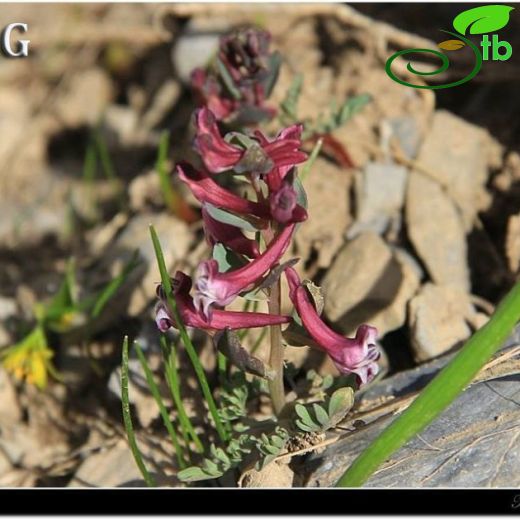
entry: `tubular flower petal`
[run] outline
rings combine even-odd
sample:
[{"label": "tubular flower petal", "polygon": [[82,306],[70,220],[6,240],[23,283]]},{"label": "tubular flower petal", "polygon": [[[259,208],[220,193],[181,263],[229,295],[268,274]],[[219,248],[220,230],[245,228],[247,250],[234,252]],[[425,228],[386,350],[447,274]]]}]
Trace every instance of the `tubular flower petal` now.
[{"label": "tubular flower petal", "polygon": [[180,179],[188,185],[196,199],[203,203],[208,203],[220,208],[242,215],[253,215],[262,219],[270,219],[270,213],[269,208],[265,205],[242,198],[218,185],[208,174],[203,171],[197,171],[190,165],[186,163],[177,165],[177,169]]},{"label": "tubular flower petal", "polygon": [[197,135],[194,141],[196,149],[200,155],[207,169],[213,173],[217,173],[231,169],[234,165],[238,163],[244,152],[241,148],[231,145],[224,140],[221,135],[214,115],[207,107],[203,107],[196,111],[196,121]]},{"label": "tubular flower petal", "polygon": [[[191,279],[188,275],[178,271],[173,281],[174,296],[180,316],[184,325],[207,330],[222,330],[227,327],[233,330],[268,326],[288,323],[292,320],[289,316],[273,315],[264,313],[214,310],[209,321],[203,319],[196,310],[189,292],[192,284]],[[175,325],[175,318],[169,313],[166,300],[161,286],[158,286],[157,294],[160,300],[156,308],[156,322],[160,331],[164,332]]]},{"label": "tubular flower petal", "polygon": [[249,169],[249,173],[258,173],[270,175],[274,173],[280,184],[289,169],[307,159],[307,154],[298,150],[301,146],[301,139],[302,125],[293,125],[281,131],[273,141],[269,141],[259,130],[254,133],[259,144],[254,144],[246,150],[227,142],[221,135],[214,115],[206,106],[196,111],[196,123],[197,135],[194,141],[196,149],[200,155],[207,169],[212,173],[218,173],[234,168],[240,173],[245,173],[245,169]]},{"label": "tubular flower petal", "polygon": [[195,284],[196,292],[194,298],[195,307],[206,319],[211,320],[212,310],[213,305],[224,306],[230,303],[243,291],[253,287],[262,278],[264,274],[277,264],[289,245],[295,225],[291,224],[285,228],[269,245],[265,252],[241,268],[224,273],[218,273],[218,263],[213,259],[202,262],[198,268]]},{"label": "tubular flower petal", "polygon": [[362,325],[358,327],[355,338],[345,338],[328,327],[321,319],[309,298],[306,288],[302,285],[296,272],[292,267],[285,270],[290,289],[290,297],[305,328],[318,346],[328,354],[342,373],[356,373],[359,384],[365,384],[375,377],[379,369],[377,363],[380,353],[376,344],[377,329],[368,325]]},{"label": "tubular flower petal", "polygon": [[215,220],[208,212],[203,204],[202,209],[202,213],[205,235],[211,247],[217,243],[221,243],[229,247],[236,252],[252,258],[259,256],[260,252],[256,241],[248,238],[244,235],[238,227]]},{"label": "tubular flower petal", "polygon": [[271,172],[264,177],[271,193],[278,191],[282,186],[283,181],[288,172],[297,164],[304,162],[307,158],[307,154],[298,150],[301,146],[301,136],[304,126],[298,123],[280,131],[274,140],[271,143],[260,131],[256,130],[255,135],[258,140],[275,165]]}]

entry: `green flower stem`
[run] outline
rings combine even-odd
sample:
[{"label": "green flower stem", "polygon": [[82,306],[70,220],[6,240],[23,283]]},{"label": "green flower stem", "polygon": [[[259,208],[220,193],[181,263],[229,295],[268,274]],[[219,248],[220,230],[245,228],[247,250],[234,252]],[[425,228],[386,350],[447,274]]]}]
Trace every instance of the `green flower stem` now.
[{"label": "green flower stem", "polygon": [[[282,340],[281,325],[270,326],[270,341],[271,345],[269,361],[270,368],[274,371],[275,375],[273,379],[269,381],[269,388],[274,411],[277,416],[280,415],[285,405],[285,396],[283,380],[284,360],[284,354]],[[280,298],[281,294],[280,280],[278,280],[271,290],[268,306],[269,313],[275,315],[279,315],[281,304]]]},{"label": "green flower stem", "polygon": [[383,431],[353,463],[337,482],[336,487],[357,487],[363,484],[383,462],[415,435],[419,433],[443,411],[473,379],[479,371],[504,342],[515,325],[520,319],[520,283],[517,283],[500,304],[487,324],[475,333],[466,343],[456,356],[426,387],[408,409]]},{"label": "green flower stem", "polygon": [[168,305],[173,314],[175,321],[178,326],[180,335],[196,374],[203,394],[214,422],[217,432],[221,441],[225,442],[228,436],[222,423],[204,371],[192,342],[180,317],[173,295],[170,278],[167,271],[161,246],[156,231],[151,224],[150,231],[161,277],[162,284],[166,295]]}]

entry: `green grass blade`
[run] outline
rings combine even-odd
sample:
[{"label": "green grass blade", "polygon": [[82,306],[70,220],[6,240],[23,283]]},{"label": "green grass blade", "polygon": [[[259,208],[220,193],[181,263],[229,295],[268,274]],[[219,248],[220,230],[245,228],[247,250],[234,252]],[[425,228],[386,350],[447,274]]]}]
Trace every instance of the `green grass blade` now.
[{"label": "green grass blade", "polygon": [[161,247],[157,234],[153,226],[150,226],[151,236],[160,272],[162,285],[166,295],[168,305],[172,313],[179,330],[180,335],[196,374],[202,391],[215,425],[218,435],[222,441],[226,441],[228,436],[220,419],[216,405],[213,397],[205,374],[195,349],[177,310],[176,303],[173,296],[170,278],[167,272]]},{"label": "green grass blade", "polygon": [[96,319],[100,314],[108,302],[126,280],[131,271],[141,262],[138,260],[139,254],[137,249],[128,263],[124,267],[121,273],[112,280],[101,292],[97,298],[91,314],[92,319]]},{"label": "green grass blade", "polygon": [[136,463],[147,485],[150,487],[156,486],[155,481],[146,468],[141,453],[137,444],[133,427],[130,411],[130,407],[128,385],[128,336],[125,336],[123,343],[122,352],[121,386],[122,390],[122,409],[124,424],[130,448]]},{"label": "green grass blade", "polygon": [[111,160],[107,145],[102,138],[98,129],[94,133],[94,141],[97,149],[101,164],[102,169],[107,179],[112,182],[115,181],[116,177],[115,169]]},{"label": "green grass blade", "polygon": [[312,151],[310,156],[302,168],[301,172],[299,176],[302,183],[308,175],[321,149],[324,140],[320,138],[316,143]]},{"label": "green grass blade", "polygon": [[148,386],[158,406],[164,424],[169,434],[176,453],[177,459],[180,469],[184,469],[186,465],[184,461],[184,457],[183,450],[179,443],[175,429],[165,406],[158,387],[154,379],[153,374],[142,351],[138,343],[134,342],[134,346],[145,375]]},{"label": "green grass blade", "polygon": [[96,150],[93,144],[89,143],[86,150],[83,165],[82,177],[84,182],[88,185],[91,185],[95,177],[97,163],[96,156]]},{"label": "green grass blade", "polygon": [[421,431],[446,408],[473,379],[478,372],[504,342],[515,325],[520,319],[520,283],[517,283],[497,308],[489,322],[471,337],[456,356],[426,387],[407,410],[383,431],[353,463],[337,482],[336,487],[352,487],[361,486],[383,462],[415,435]]},{"label": "green grass blade", "polygon": [[169,139],[169,132],[166,130],[161,133],[158,151],[158,155],[155,168],[159,176],[161,192],[162,192],[166,206],[172,210],[174,207],[174,195],[167,172],[166,163],[168,155]]},{"label": "green grass blade", "polygon": [[203,445],[195,431],[193,426],[186,412],[180,391],[180,385],[176,360],[176,351],[173,344],[169,347],[163,334],[160,341],[165,363],[165,367],[166,379],[179,416],[181,431],[186,445],[189,449],[190,436],[196,448],[197,453],[203,453],[204,449]]}]

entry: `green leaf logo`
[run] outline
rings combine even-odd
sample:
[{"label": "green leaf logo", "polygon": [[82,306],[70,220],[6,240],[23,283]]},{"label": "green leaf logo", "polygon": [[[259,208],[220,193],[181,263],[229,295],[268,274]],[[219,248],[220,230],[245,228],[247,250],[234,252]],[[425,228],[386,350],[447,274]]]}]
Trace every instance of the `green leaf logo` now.
[{"label": "green leaf logo", "polygon": [[509,12],[515,8],[509,6],[500,4],[501,5],[489,5],[473,8],[462,12],[454,19],[453,24],[455,30],[464,35],[469,31],[469,34],[482,34],[496,31],[506,26],[509,20]]}]

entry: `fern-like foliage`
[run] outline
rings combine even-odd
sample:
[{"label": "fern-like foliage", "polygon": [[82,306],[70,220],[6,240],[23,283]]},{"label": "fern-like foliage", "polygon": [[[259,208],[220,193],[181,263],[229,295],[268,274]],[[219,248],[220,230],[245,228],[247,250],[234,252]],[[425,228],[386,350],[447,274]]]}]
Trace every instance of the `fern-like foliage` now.
[{"label": "fern-like foliage", "polygon": [[247,380],[242,372],[235,372],[225,384],[220,395],[220,400],[221,406],[219,412],[220,417],[227,422],[231,423],[239,421],[247,415],[247,402],[249,394],[249,386]]},{"label": "fern-like foliage", "polygon": [[200,466],[191,466],[179,472],[177,476],[181,481],[190,482],[219,478],[232,469],[236,467],[241,463],[245,456],[249,454],[255,446],[255,439],[250,435],[245,433],[234,439],[231,439],[225,449],[217,447],[213,444],[210,447],[210,457],[205,458],[202,462]]},{"label": "fern-like foliage", "polygon": [[283,452],[290,437],[289,432],[284,428],[280,426],[276,426],[275,431],[268,435],[264,433],[258,438],[256,440],[256,447],[262,458],[256,465],[256,469],[261,470],[271,462]]}]

